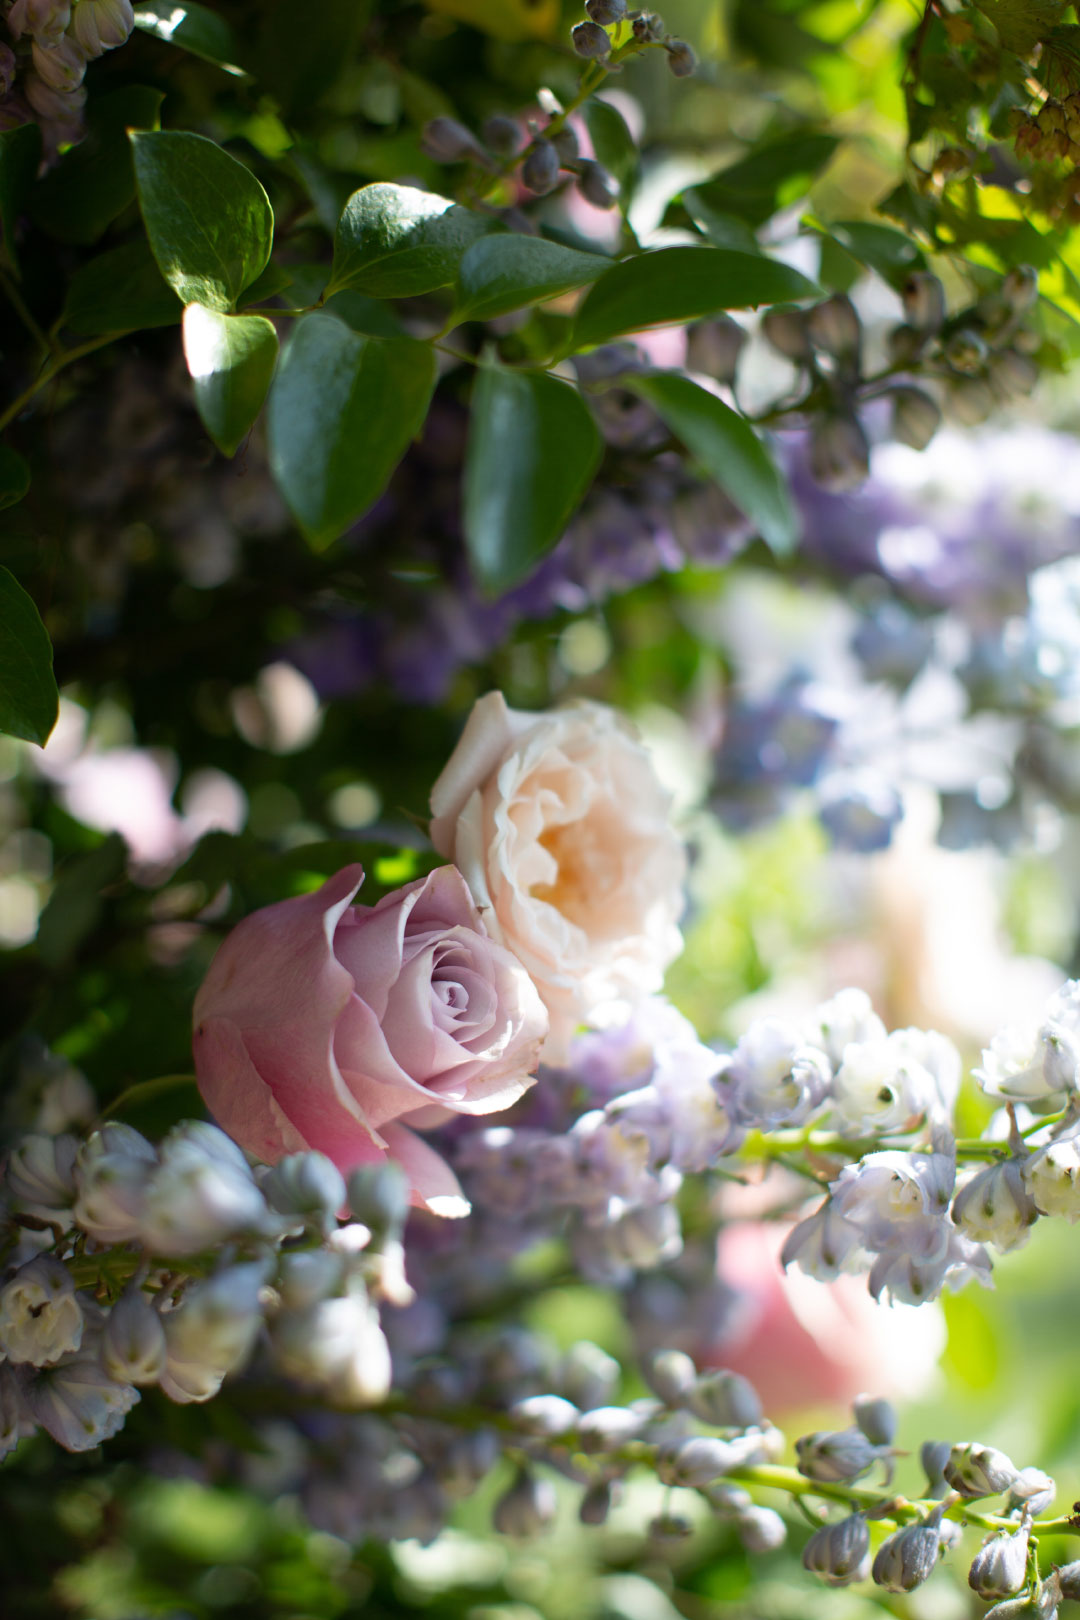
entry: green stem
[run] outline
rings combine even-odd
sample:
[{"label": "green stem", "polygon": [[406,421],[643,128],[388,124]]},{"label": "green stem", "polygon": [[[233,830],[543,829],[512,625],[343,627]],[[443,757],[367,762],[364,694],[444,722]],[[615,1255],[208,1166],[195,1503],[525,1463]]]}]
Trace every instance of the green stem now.
[{"label": "green stem", "polygon": [[45,387],[65,368],[77,360],[131,333],[126,331],[109,334],[95,338],[73,348],[56,354],[54,360],[45,366],[34,382],[25,389],[0,416],[0,432],[17,418],[39,391]]},{"label": "green stem", "polygon": [[99,1116],[99,1123],[105,1122],[133,1101],[138,1102],[148,1101],[181,1086],[196,1086],[196,1076],[189,1074],[173,1074],[133,1083],[127,1087],[104,1108]]}]

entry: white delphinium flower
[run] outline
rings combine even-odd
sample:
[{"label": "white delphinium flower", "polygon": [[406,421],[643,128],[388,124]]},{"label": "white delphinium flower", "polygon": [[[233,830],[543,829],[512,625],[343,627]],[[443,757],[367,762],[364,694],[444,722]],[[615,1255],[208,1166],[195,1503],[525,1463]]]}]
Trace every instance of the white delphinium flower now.
[{"label": "white delphinium flower", "polygon": [[824,1050],[835,1072],[842,1064],[847,1047],[854,1044],[863,1044],[884,1039],[887,1033],[883,1022],[873,1010],[870,998],[864,990],[851,987],[842,990],[818,1007],[807,1029],[807,1040]]},{"label": "white delphinium flower", "polygon": [[156,1254],[179,1257],[197,1253],[241,1232],[266,1232],[281,1229],[270,1221],[266,1202],[239,1147],[218,1128],[205,1122],[188,1121],[172,1129],[160,1147],[159,1164],[149,1179],[138,1235],[146,1247]]},{"label": "white delphinium flower", "polygon": [[955,1182],[955,1156],[950,1152],[913,1153],[891,1150],[871,1154],[842,1170],[830,1193],[835,1210],[859,1231],[864,1247],[874,1252],[897,1249],[927,1261],[943,1253],[950,1237],[949,1207]]},{"label": "white delphinium flower", "polygon": [[892,1303],[919,1305],[937,1298],[945,1286],[954,1291],[977,1279],[983,1286],[992,1287],[991,1262],[985,1249],[952,1228],[948,1228],[946,1242],[942,1249],[928,1257],[921,1257],[897,1247],[880,1253],[869,1271],[868,1290],[876,1300],[886,1293]]},{"label": "white delphinium flower", "polygon": [[856,1133],[879,1133],[900,1128],[913,1118],[927,1113],[939,1095],[937,1082],[904,1031],[897,1031],[882,1038],[848,1045],[832,1084],[833,1105],[845,1127]]},{"label": "white delphinium flower", "polygon": [[61,1262],[47,1255],[40,1255],[22,1267],[0,1291],[0,1352],[13,1362],[45,1366],[78,1349],[83,1337],[84,1317],[70,1274]]},{"label": "white delphinium flower", "polygon": [[952,1208],[953,1221],[971,1238],[980,1243],[990,1243],[1003,1253],[1025,1243],[1039,1212],[1025,1183],[1021,1161],[1013,1157],[986,1166],[972,1177],[956,1196]]},{"label": "white delphinium flower", "polygon": [[338,1214],[346,1204],[346,1182],[340,1171],[325,1154],[314,1150],[287,1155],[258,1177],[260,1189],[273,1210],[281,1214],[299,1216],[301,1226],[306,1218],[313,1218],[326,1234],[336,1227]]},{"label": "white delphinium flower", "polygon": [[183,1403],[207,1401],[217,1393],[225,1377],[247,1360],[263,1321],[260,1293],[268,1274],[268,1267],[259,1261],[229,1267],[190,1289],[178,1308],[163,1316],[167,1351],[166,1367],[159,1380],[161,1388],[174,1402]]},{"label": "white delphinium flower", "polygon": [[784,1269],[795,1264],[806,1275],[823,1282],[835,1281],[842,1273],[864,1270],[870,1261],[860,1229],[845,1218],[830,1198],[816,1211],[793,1227],[783,1245],[780,1258]]},{"label": "white delphinium flower", "polygon": [[100,1355],[104,1370],[117,1382],[138,1385],[156,1383],[166,1365],[166,1340],[161,1316],[141,1289],[133,1285],[126,1290],[112,1307],[103,1328]]},{"label": "white delphinium flower", "polygon": [[719,1085],[733,1119],[740,1125],[766,1129],[803,1124],[824,1097],[830,1080],[829,1064],[824,1052],[806,1044],[795,1029],[772,1017],[756,1021],[739,1041],[724,1066]]},{"label": "white delphinium flower", "polygon": [[133,1386],[114,1382],[94,1358],[78,1356],[45,1370],[32,1384],[28,1398],[32,1417],[65,1449],[75,1452],[91,1449],[118,1432],[128,1412],[141,1398]]},{"label": "white delphinium flower", "polygon": [[74,1172],[77,1191],[74,1213],[77,1224],[91,1237],[100,1243],[126,1243],[138,1238],[149,1177],[157,1162],[155,1150],[139,1132],[124,1124],[108,1123],[89,1137],[79,1148]]},{"label": "white delphinium flower", "polygon": [[32,1132],[24,1137],[11,1152],[4,1174],[5,1188],[15,1207],[69,1225],[71,1220],[70,1208],[75,1195],[74,1168],[78,1142],[73,1135],[50,1136]]},{"label": "white delphinium flower", "polygon": [[82,83],[86,68],[86,56],[75,41],[66,35],[54,43],[44,44],[34,40],[31,54],[34,69],[39,79],[52,90],[67,94],[78,89]]},{"label": "white delphinium flower", "polygon": [[931,1124],[951,1126],[962,1078],[963,1062],[959,1051],[949,1038],[937,1031],[909,1028],[894,1032],[895,1043],[906,1051],[917,1066],[915,1074],[925,1073],[931,1077],[932,1086],[921,1094],[912,1095],[918,1110]]},{"label": "white delphinium flower", "polygon": [[1080,981],[1068,981],[1052,996],[1041,1024],[1022,1027],[1009,1027],[994,1036],[988,1049],[983,1050],[981,1066],[974,1069],[974,1077],[989,1095],[1020,1101],[1036,1100],[1076,1090],[1080,1061]]},{"label": "white delphinium flower", "polygon": [[32,1432],[34,1425],[26,1401],[26,1379],[7,1364],[0,1364],[0,1461],[10,1453],[23,1435]]},{"label": "white delphinium flower", "polygon": [[344,1297],[326,1299],[303,1311],[282,1311],[273,1325],[272,1342],[276,1358],[283,1371],[301,1382],[321,1389],[334,1404],[348,1408],[360,1408],[380,1403],[389,1392],[392,1373],[389,1347],[379,1321],[378,1310],[360,1286],[354,1285]]},{"label": "white delphinium flower", "polygon": [[1025,1184],[1038,1211],[1045,1215],[1061,1215],[1074,1224],[1080,1217],[1080,1143],[1073,1137],[1051,1142],[1033,1152],[1024,1164],[1022,1172]]},{"label": "white delphinium flower", "polygon": [[28,33],[37,41],[44,43],[54,43],[60,40],[69,24],[71,12],[71,0],[13,0],[5,19],[8,30],[15,40]]},{"label": "white delphinium flower", "polygon": [[94,58],[125,43],[134,28],[134,12],[131,0],[77,0],[71,29],[79,45],[88,58]]}]

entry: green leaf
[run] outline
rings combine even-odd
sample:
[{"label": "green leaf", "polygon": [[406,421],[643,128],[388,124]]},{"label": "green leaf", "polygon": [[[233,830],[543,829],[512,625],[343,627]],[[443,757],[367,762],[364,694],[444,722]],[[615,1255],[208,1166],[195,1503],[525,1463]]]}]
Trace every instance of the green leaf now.
[{"label": "green leaf", "polygon": [[87,111],[87,137],[68,151],[37,185],[31,199],[31,216],[40,227],[62,242],[84,245],[97,241],[116,217],[132,202],[136,189],[127,134],[128,129],[157,130],[163,93],[158,89],[134,84],[90,101]]},{"label": "green leaf", "polygon": [[200,303],[223,312],[232,309],[241,293],[263,272],[269,259],[273,238],[273,214],[263,187],[249,170],[210,139],[187,132],[132,133],[139,199],[151,247],[162,273],[184,303]]},{"label": "green leaf", "polygon": [[24,498],[30,487],[30,469],[24,458],[9,446],[0,443],[0,510],[16,505]]},{"label": "green leaf", "polygon": [[6,568],[0,566],[0,732],[44,745],[57,720],[59,697],[52,665],[53,656],[50,641],[33,600]]},{"label": "green leaf", "polygon": [[585,494],[599,464],[603,445],[590,411],[576,388],[545,373],[514,371],[495,365],[480,368],[473,393],[465,471],[464,524],[469,557],[476,577],[491,592],[503,591],[524,578],[563,534],[568,521]]},{"label": "green leaf", "polygon": [[491,219],[440,196],[411,187],[378,183],[362,187],[349,198],[337,227],[329,292],[350,288],[377,297],[403,297],[425,293],[454,282],[462,256],[470,245],[493,229]]},{"label": "green leaf", "polygon": [[97,256],[77,270],[70,282],[63,317],[64,323],[76,331],[91,336],[131,330],[141,330],[175,324],[180,321],[183,306],[163,278],[146,240],[141,237]]},{"label": "green leaf", "polygon": [[371,0],[323,0],[303,16],[303,25],[298,27],[295,0],[261,0],[256,38],[258,54],[255,65],[260,85],[269,89],[288,114],[307,112],[324,98],[346,68],[355,63],[355,41],[371,10]]},{"label": "green leaf", "polygon": [[271,467],[283,496],[311,541],[320,548],[334,540],[376,501],[425,418],[436,377],[435,355],[429,345],[406,339],[380,340],[355,333],[334,316],[319,312],[300,319],[283,353],[270,398],[268,423]]},{"label": "green leaf", "polygon": [[9,264],[17,273],[18,265],[15,243],[15,229],[38,168],[41,156],[41,131],[37,123],[28,123],[0,133],[0,224],[3,234],[3,245]]},{"label": "green leaf", "polygon": [[291,287],[293,278],[291,272],[280,265],[269,263],[262,273],[245,290],[239,302],[240,309],[267,301]]},{"label": "green leaf", "polygon": [[275,327],[262,315],[227,315],[194,303],[185,308],[183,320],[183,344],[186,363],[193,382],[196,407],[210,437],[225,455],[233,456],[262,409],[277,363],[278,343]]},{"label": "green leaf", "polygon": [[903,233],[891,227],[870,222],[831,222],[826,231],[856,260],[874,270],[893,287],[901,287],[913,271],[925,267],[925,258],[915,242]]},{"label": "green leaf", "polygon": [[613,105],[594,96],[584,106],[584,116],[597,160],[615,177],[620,187],[620,201],[624,206],[631,196],[637,181],[640,165],[638,148],[623,117]]},{"label": "green leaf", "polygon": [[596,280],[611,264],[611,260],[597,254],[583,253],[537,237],[507,234],[484,237],[472,244],[462,256],[459,272],[455,317],[460,320],[486,319],[539,302]]},{"label": "green leaf", "polygon": [[746,420],[709,391],[676,372],[658,372],[636,376],[624,376],[621,383],[647,401],[695,459],[757,529],[764,539],[778,555],[790,551],[797,536],[797,520],[787,485],[770,456]]},{"label": "green leaf", "polygon": [[751,226],[743,219],[734,214],[721,211],[704,199],[697,188],[691,188],[683,194],[683,203],[694,222],[714,246],[760,255],[760,248]]},{"label": "green leaf", "polygon": [[246,76],[243,69],[236,65],[236,48],[231,28],[221,14],[188,0],[145,0],[134,11],[135,26],[165,42],[183,49],[219,67],[233,76]]},{"label": "green leaf", "polygon": [[644,328],[695,319],[725,310],[801,299],[814,296],[818,289],[796,270],[763,256],[716,248],[687,246],[662,249],[631,257],[613,266],[592,287],[579,311],[574,330],[575,348],[599,345],[617,336]]},{"label": "green leaf", "polygon": [[784,203],[793,201],[805,192],[811,179],[827,164],[839,145],[839,137],[805,130],[765,143],[693,190],[702,201],[717,212],[735,215],[756,226],[762,224]]}]

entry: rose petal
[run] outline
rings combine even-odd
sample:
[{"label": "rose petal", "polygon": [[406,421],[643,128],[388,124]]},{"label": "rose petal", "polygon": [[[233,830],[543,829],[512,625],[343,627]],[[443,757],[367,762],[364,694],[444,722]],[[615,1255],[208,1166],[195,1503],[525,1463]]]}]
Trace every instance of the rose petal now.
[{"label": "rose petal", "polygon": [[443,1218],[459,1218],[469,1215],[471,1208],[452,1169],[433,1148],[401,1123],[386,1126],[385,1133],[388,1151],[392,1159],[401,1165],[409,1177],[413,1192],[412,1202]]}]

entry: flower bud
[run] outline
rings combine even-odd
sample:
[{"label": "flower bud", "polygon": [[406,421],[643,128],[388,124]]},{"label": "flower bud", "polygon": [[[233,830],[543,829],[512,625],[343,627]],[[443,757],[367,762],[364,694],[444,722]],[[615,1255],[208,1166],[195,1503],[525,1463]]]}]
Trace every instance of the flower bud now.
[{"label": "flower bud", "polygon": [[74,1166],[78,1147],[77,1139],[73,1135],[50,1136],[36,1133],[25,1136],[11,1152],[3,1178],[12,1201],[16,1208],[66,1217],[75,1196]]},{"label": "flower bud", "polygon": [[933,1571],[937,1561],[940,1541],[939,1525],[941,1509],[937,1509],[926,1523],[910,1525],[894,1533],[883,1542],[873,1561],[872,1576],[874,1582],[893,1592],[910,1592],[923,1583]]},{"label": "flower bud", "polygon": [[605,30],[593,21],[586,21],[575,25],[571,32],[572,41],[575,52],[581,57],[592,60],[603,59],[611,54],[611,41]]},{"label": "flower bud", "polygon": [[981,378],[969,377],[950,382],[946,396],[946,406],[949,415],[963,426],[975,426],[987,420],[994,410],[996,404],[993,393],[987,383]]},{"label": "flower bud", "polygon": [[344,1278],[345,1264],[343,1256],[325,1249],[287,1252],[280,1257],[276,1285],[283,1307],[289,1311],[301,1311],[309,1308],[338,1290]]},{"label": "flower bud", "polygon": [[1073,1601],[1080,1601],[1080,1561],[1075,1561],[1059,1567],[1055,1571],[1060,1588],[1061,1597]]},{"label": "flower bud", "polygon": [[864,1515],[857,1513],[835,1523],[825,1525],[812,1536],[803,1550],[802,1562],[805,1569],[822,1577],[831,1586],[842,1586],[867,1577],[870,1568],[869,1551],[869,1533]]},{"label": "flower bud", "polygon": [[499,1533],[516,1537],[530,1537],[545,1529],[555,1517],[556,1499],[554,1489],[550,1481],[538,1478],[524,1468],[518,1470],[515,1481],[496,1503],[493,1512],[493,1526]]},{"label": "flower bud", "polygon": [[447,116],[439,116],[428,121],[423,127],[420,144],[423,152],[437,162],[450,163],[485,157],[480,144],[470,130],[457,120]]},{"label": "flower bud", "polygon": [[341,1173],[327,1156],[317,1151],[308,1151],[285,1156],[259,1182],[260,1190],[272,1209],[281,1214],[314,1218],[314,1224],[327,1234],[336,1227],[338,1213],[346,1202],[346,1183]]},{"label": "flower bud", "polygon": [[860,1429],[854,1427],[843,1431],[818,1431],[797,1439],[795,1444],[798,1471],[809,1479],[831,1483],[852,1481],[867,1472],[877,1458],[878,1450]]},{"label": "flower bud", "polygon": [[897,1415],[891,1403],[885,1399],[861,1395],[853,1402],[853,1410],[857,1426],[875,1446],[888,1447],[894,1443],[897,1425]]},{"label": "flower bud", "polygon": [[43,43],[55,43],[62,37],[69,24],[71,16],[71,0],[13,0],[5,19],[6,25],[13,39],[19,39],[26,33],[30,33],[36,41]]},{"label": "flower bud", "polygon": [[190,1288],[179,1307],[163,1316],[167,1350],[166,1367],[159,1380],[165,1394],[177,1403],[202,1402],[214,1397],[228,1373],[239,1367],[249,1356],[262,1322],[260,1294],[267,1273],[263,1264],[255,1262],[228,1267],[209,1279]]},{"label": "flower bud", "polygon": [[690,1521],[683,1516],[671,1513],[660,1513],[649,1521],[645,1531],[652,1542],[662,1545],[666,1544],[675,1545],[685,1540],[693,1534],[693,1527]]},{"label": "flower bud", "polygon": [[698,1377],[685,1402],[690,1411],[702,1421],[716,1427],[742,1429],[759,1426],[764,1412],[759,1396],[747,1378],[723,1368],[703,1374]]},{"label": "flower bud", "polygon": [[943,1471],[946,1482],[964,1497],[970,1499],[999,1494],[1009,1489],[1017,1477],[1019,1472],[1005,1454],[993,1448],[974,1442],[953,1444]]},{"label": "flower bud", "polygon": [[616,1450],[639,1436],[644,1425],[644,1419],[639,1413],[623,1407],[612,1406],[596,1408],[582,1415],[578,1428],[578,1434],[581,1450],[586,1453],[594,1454]]},{"label": "flower bud", "polygon": [[781,1515],[773,1509],[756,1505],[736,1516],[735,1527],[744,1548],[751,1553],[762,1554],[774,1551],[785,1544],[787,1536],[787,1527]]},{"label": "flower bud", "polygon": [[1026,1507],[1033,1516],[1038,1516],[1050,1508],[1056,1494],[1056,1484],[1052,1477],[1037,1468],[1029,1467],[1022,1470],[1010,1487],[1005,1509],[1006,1513]]},{"label": "flower bud", "polygon": [[581,164],[578,180],[578,191],[592,206],[606,210],[615,206],[618,198],[618,191],[609,173],[599,163],[587,159]]},{"label": "flower bud", "polygon": [[664,36],[664,27],[662,19],[655,13],[642,12],[633,18],[632,29],[635,41],[642,43],[658,43]]},{"label": "flower bud", "polygon": [[909,325],[902,324],[888,330],[886,341],[889,358],[894,365],[901,366],[911,365],[916,361],[927,347],[928,336]]},{"label": "flower bud", "polygon": [[61,131],[63,140],[76,139],[81,128],[81,116],[86,100],[86,91],[83,85],[72,88],[55,88],[44,81],[35,71],[31,70],[23,79],[23,89],[27,100],[39,118],[54,126],[54,139],[57,130]]},{"label": "flower bud", "polygon": [[109,1376],[118,1382],[136,1385],[153,1384],[158,1380],[166,1364],[166,1345],[164,1328],[160,1314],[140,1288],[131,1285],[111,1308],[104,1327],[100,1353],[102,1365]]},{"label": "flower bud", "polygon": [[35,1380],[28,1398],[30,1414],[59,1445],[72,1452],[87,1451],[115,1435],[123,1425],[126,1414],[141,1398],[134,1387],[116,1383],[93,1358],[78,1357],[47,1370]]},{"label": "flower bud", "polygon": [[491,151],[502,157],[510,157],[516,155],[521,143],[521,132],[519,126],[513,119],[503,115],[496,114],[488,117],[483,124],[481,132],[484,141]]},{"label": "flower bud", "polygon": [[1047,1581],[1038,1583],[1032,1592],[1021,1597],[1006,1599],[985,1612],[982,1620],[1057,1620],[1059,1599],[1062,1595],[1058,1578],[1058,1572],[1054,1572]]},{"label": "flower bud", "polygon": [[33,66],[40,80],[52,90],[70,92],[80,86],[85,75],[86,56],[76,43],[66,35],[54,43],[43,44],[35,40],[32,47]]},{"label": "flower bud", "polygon": [[95,58],[125,43],[134,29],[134,13],[131,0],[79,0],[75,8],[72,30],[79,45],[88,58]]},{"label": "flower bud", "polygon": [[830,417],[816,423],[811,436],[810,453],[810,467],[815,480],[828,491],[840,493],[854,489],[864,482],[869,473],[869,445],[861,427],[855,417]]},{"label": "flower bud", "polygon": [[74,1210],[75,1221],[95,1241],[106,1243],[128,1243],[138,1236],[149,1177],[157,1162],[157,1155],[148,1141],[132,1128],[119,1123],[109,1123],[93,1133],[77,1151],[74,1175],[77,1192]]},{"label": "flower bud", "polygon": [[576,134],[571,126],[565,126],[549,138],[557,151],[562,166],[567,167],[577,161],[580,155],[579,144]]},{"label": "flower bud", "polygon": [[949,1442],[924,1441],[920,1449],[920,1460],[927,1477],[927,1490],[924,1494],[931,1497],[939,1497],[945,1494],[947,1487],[944,1471],[950,1459],[952,1448]]},{"label": "flower bud", "polygon": [[808,333],[806,316],[800,310],[775,308],[767,312],[762,321],[762,332],[768,342],[778,353],[795,362],[803,362],[811,358],[812,348]]},{"label": "flower bud", "polygon": [[327,1299],[304,1311],[280,1313],[273,1325],[272,1343],[275,1356],[286,1375],[321,1390],[333,1404],[351,1410],[379,1404],[389,1393],[392,1373],[389,1348],[375,1306],[363,1291],[355,1290],[344,1297]]},{"label": "flower bud", "polygon": [[355,1169],[348,1178],[347,1193],[349,1207],[360,1222],[379,1234],[386,1232],[399,1233],[404,1225],[408,1214],[410,1199],[409,1183],[405,1174],[398,1165],[388,1161],[382,1164]]},{"label": "flower bud", "polygon": [[576,1427],[580,1416],[578,1409],[571,1402],[555,1394],[542,1394],[523,1398],[510,1406],[507,1416],[523,1432],[538,1438],[552,1438],[567,1434]]},{"label": "flower bud", "polygon": [[858,316],[850,299],[844,294],[836,294],[811,309],[806,318],[807,331],[813,346],[834,357],[844,359],[857,355],[861,338],[861,327]]},{"label": "flower bud", "polygon": [[70,1274],[60,1261],[48,1255],[39,1255],[19,1269],[0,1291],[0,1352],[14,1363],[29,1363],[37,1367],[45,1366],[80,1348],[84,1329],[84,1317]]},{"label": "flower bud", "polygon": [[620,1365],[615,1359],[590,1341],[582,1340],[571,1345],[565,1353],[557,1381],[562,1394],[583,1412],[607,1404],[618,1386],[621,1375]]},{"label": "flower bud", "polygon": [[945,345],[944,350],[945,359],[954,370],[973,377],[982,371],[987,361],[989,353],[985,342],[978,332],[970,328],[961,328],[950,336]]},{"label": "flower bud", "polygon": [[613,1503],[613,1481],[602,1481],[590,1486],[583,1495],[579,1509],[579,1518],[581,1523],[590,1526],[601,1526],[606,1523]]},{"label": "flower bud", "polygon": [[266,1202],[239,1147],[222,1131],[205,1121],[187,1121],[171,1129],[159,1149],[159,1163],[148,1179],[139,1235],[145,1246],[156,1255],[181,1257],[198,1253],[242,1232],[260,1233],[269,1230]]},{"label": "flower bud", "polygon": [[1020,1163],[1014,1158],[990,1164],[975,1175],[963,1188],[952,1203],[952,1219],[976,1242],[991,1243],[1003,1253],[1027,1241],[1031,1227],[1038,1218],[1038,1211],[1025,1183]]},{"label": "flower bud", "polygon": [[970,1566],[967,1584],[984,1600],[1003,1598],[1018,1593],[1025,1584],[1029,1542],[1029,1533],[1027,1525],[1014,1532],[1003,1531],[994,1533],[983,1544]]},{"label": "flower bud", "polygon": [[728,1472],[739,1460],[737,1451],[727,1441],[707,1436],[695,1436],[663,1452],[657,1459],[657,1475],[667,1485],[695,1487],[708,1485]]},{"label": "flower bud", "polygon": [[890,391],[889,397],[892,402],[892,438],[917,450],[925,449],[937,432],[942,420],[942,412],[935,400],[924,390],[911,386],[903,386]]},{"label": "flower bud", "polygon": [[521,175],[523,184],[536,195],[544,195],[550,192],[558,182],[560,164],[557,151],[552,142],[541,138],[536,140],[528,153],[522,166]]},{"label": "flower bud", "polygon": [[643,1370],[646,1382],[649,1387],[667,1407],[680,1407],[685,1406],[697,1380],[697,1370],[691,1358],[682,1351],[671,1349],[664,1349],[654,1353],[647,1361]]},{"label": "flower bud", "polygon": [[673,75],[680,78],[692,75],[696,66],[696,60],[693,50],[687,42],[679,39],[670,39],[666,43],[668,66]]},{"label": "flower bud", "polygon": [[1000,289],[1002,296],[1009,305],[1015,315],[1022,316],[1033,306],[1038,296],[1038,273],[1032,266],[1017,266],[1010,270],[1004,278]]},{"label": "flower bud", "polygon": [[721,382],[730,384],[734,380],[740,355],[748,339],[748,333],[735,321],[726,315],[695,323],[687,330],[687,369],[712,377]]},{"label": "flower bud", "polygon": [[1073,1224],[1080,1218],[1080,1143],[1067,1139],[1049,1143],[1036,1150],[1023,1164],[1022,1173],[1025,1184],[1037,1209],[1043,1214],[1062,1216]]},{"label": "flower bud", "polygon": [[945,318],[945,295],[943,285],[937,277],[927,272],[913,272],[904,284],[901,295],[907,322],[918,334],[933,334],[940,330]]},{"label": "flower bud", "polygon": [[618,23],[625,17],[627,10],[626,0],[586,0],[585,9],[592,22],[604,28]]},{"label": "flower bud", "polygon": [[1029,356],[1008,348],[991,355],[988,365],[988,374],[991,384],[1005,401],[1029,395],[1038,384],[1040,373],[1037,363]]}]

